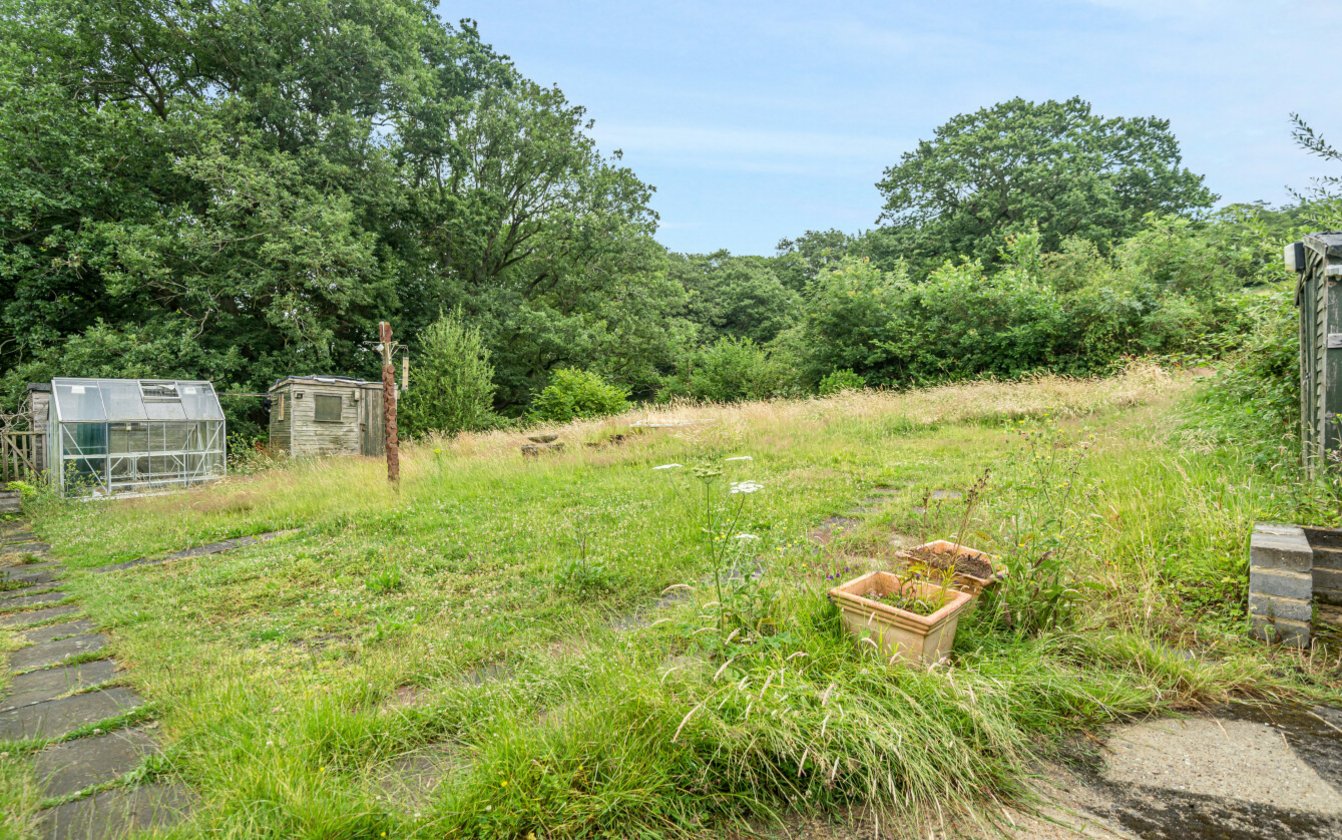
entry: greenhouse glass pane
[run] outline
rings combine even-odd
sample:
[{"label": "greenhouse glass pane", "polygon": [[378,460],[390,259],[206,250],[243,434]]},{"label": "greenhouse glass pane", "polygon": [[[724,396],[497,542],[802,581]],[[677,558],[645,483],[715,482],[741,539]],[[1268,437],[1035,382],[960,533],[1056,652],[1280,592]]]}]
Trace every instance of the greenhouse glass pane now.
[{"label": "greenhouse glass pane", "polygon": [[185,414],[185,419],[196,420],[223,420],[222,410],[212,385],[207,382],[177,382],[178,392]]},{"label": "greenhouse glass pane", "polygon": [[147,452],[149,448],[148,423],[110,423],[108,427],[108,447],[110,453],[138,453]]},{"label": "greenhouse glass pane", "polygon": [[54,379],[53,384],[53,399],[59,420],[66,422],[103,421],[106,417],[99,384],[96,380]]},{"label": "greenhouse glass pane", "polygon": [[186,419],[186,415],[183,405],[179,402],[148,402],[144,404],[145,415],[151,420],[178,421]]},{"label": "greenhouse glass pane", "polygon": [[111,421],[134,421],[146,419],[146,411],[138,385],[134,380],[100,380],[98,386],[101,391],[107,419]]},{"label": "greenhouse glass pane", "polygon": [[104,455],[107,451],[107,428],[105,423],[74,423],[72,424],[62,424],[62,448],[67,456],[78,455]]}]

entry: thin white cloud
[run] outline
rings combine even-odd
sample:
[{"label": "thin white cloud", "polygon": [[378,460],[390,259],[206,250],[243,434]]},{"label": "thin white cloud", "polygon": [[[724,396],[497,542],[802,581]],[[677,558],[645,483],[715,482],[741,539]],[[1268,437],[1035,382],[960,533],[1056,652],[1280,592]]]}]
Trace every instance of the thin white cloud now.
[{"label": "thin white cloud", "polygon": [[721,155],[762,155],[774,158],[867,158],[888,156],[891,148],[898,148],[900,144],[885,137],[855,134],[663,124],[603,123],[598,122],[595,133],[603,145],[647,152],[710,153]]}]

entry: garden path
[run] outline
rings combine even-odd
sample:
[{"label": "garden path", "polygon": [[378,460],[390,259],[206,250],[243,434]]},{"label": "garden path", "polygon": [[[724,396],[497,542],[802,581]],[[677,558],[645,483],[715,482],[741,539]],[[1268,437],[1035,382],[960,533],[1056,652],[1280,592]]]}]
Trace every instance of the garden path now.
[{"label": "garden path", "polygon": [[43,805],[36,822],[42,838],[116,838],[134,831],[170,827],[188,814],[196,797],[185,785],[161,774],[160,749],[153,720],[142,696],[122,684],[125,674],[108,652],[112,641],[82,614],[63,585],[64,565],[48,556],[48,548],[21,524],[0,531],[0,625],[18,632],[26,644],[8,655],[9,685],[0,695],[0,749],[30,754]]}]

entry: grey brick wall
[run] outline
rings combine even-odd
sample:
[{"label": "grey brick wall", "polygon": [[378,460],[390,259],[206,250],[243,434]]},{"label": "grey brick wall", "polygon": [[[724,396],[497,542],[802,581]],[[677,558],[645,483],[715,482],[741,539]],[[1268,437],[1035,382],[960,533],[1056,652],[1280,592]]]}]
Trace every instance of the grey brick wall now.
[{"label": "grey brick wall", "polygon": [[1266,640],[1302,647],[1309,645],[1314,583],[1314,552],[1303,528],[1287,525],[1261,524],[1255,527],[1250,544],[1250,571],[1249,610],[1252,634]]}]

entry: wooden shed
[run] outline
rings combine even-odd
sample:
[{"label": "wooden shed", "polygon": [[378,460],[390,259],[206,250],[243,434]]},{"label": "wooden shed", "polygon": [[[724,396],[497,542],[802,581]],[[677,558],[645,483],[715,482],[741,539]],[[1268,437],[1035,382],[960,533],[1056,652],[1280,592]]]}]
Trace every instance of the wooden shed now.
[{"label": "wooden shed", "polygon": [[278,380],[268,391],[270,407],[269,433],[271,445],[294,457],[346,454],[380,456],[385,452],[382,383],[337,376],[294,376]]},{"label": "wooden shed", "polygon": [[29,427],[33,433],[32,453],[34,471],[40,475],[47,470],[47,437],[49,408],[53,386],[49,383],[30,383],[27,387],[22,409],[29,419]]},{"label": "wooden shed", "polygon": [[1299,347],[1302,459],[1307,472],[1313,476],[1321,467],[1338,464],[1337,453],[1342,450],[1342,429],[1337,420],[1342,413],[1342,283],[1342,232],[1323,232],[1309,235],[1285,248],[1285,264],[1298,275],[1295,302],[1299,309]]}]

